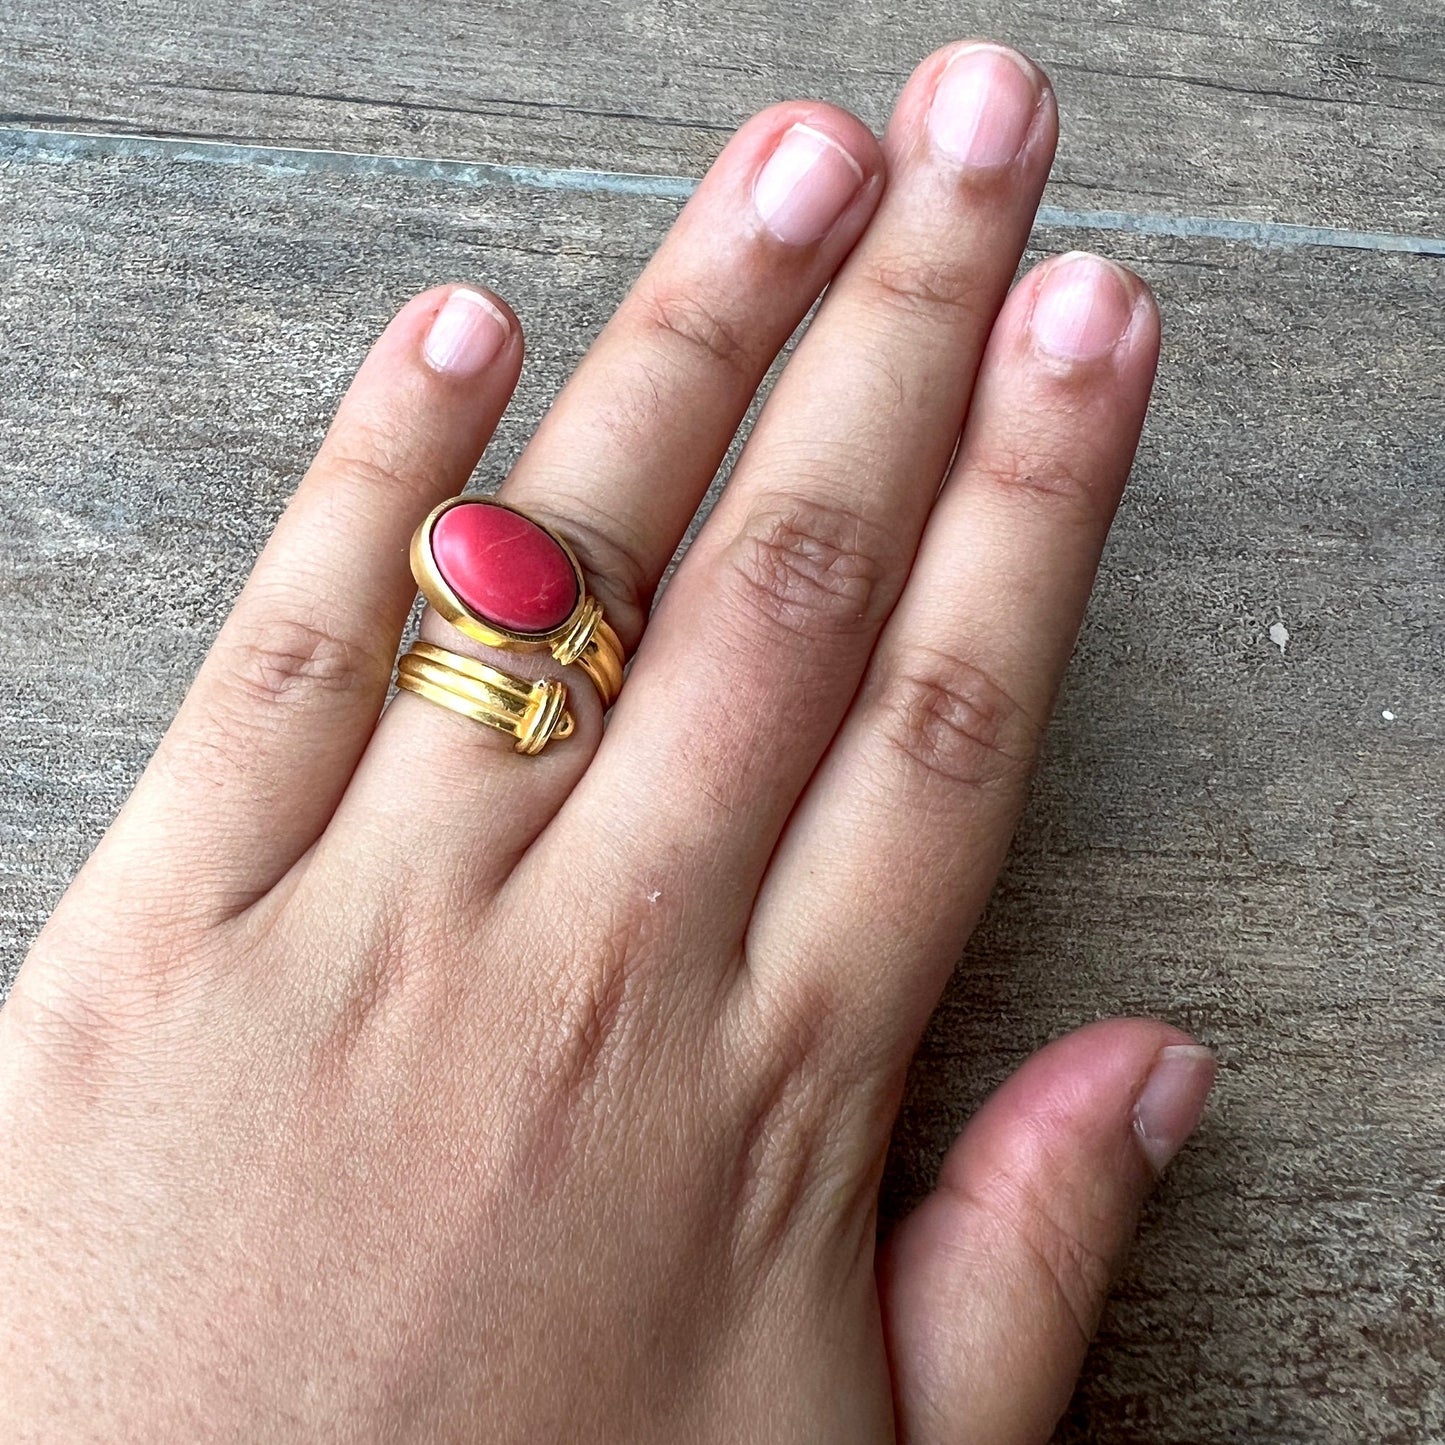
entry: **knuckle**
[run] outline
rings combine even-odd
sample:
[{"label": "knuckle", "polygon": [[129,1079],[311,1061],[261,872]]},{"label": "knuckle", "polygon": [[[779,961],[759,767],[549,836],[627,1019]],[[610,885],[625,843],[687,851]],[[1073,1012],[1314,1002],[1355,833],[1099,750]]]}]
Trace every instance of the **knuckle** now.
[{"label": "knuckle", "polygon": [[781,634],[813,640],[830,634],[840,636],[867,634],[878,624],[890,548],[883,528],[847,506],[793,497],[773,500],[753,511],[730,547],[730,577],[745,609]]},{"label": "knuckle", "polygon": [[884,256],[877,258],[864,278],[874,304],[886,314],[908,320],[960,322],[971,328],[981,328],[991,317],[999,299],[991,277],[970,273],[954,263],[930,262],[916,255]]},{"label": "knuckle", "polygon": [[[375,1051],[385,1046],[386,1039],[409,1028],[423,1029],[451,1005],[452,975],[446,970],[424,966],[442,951],[442,929],[432,915],[409,906],[405,897],[378,894],[361,938],[365,947],[354,947],[352,966],[342,971],[327,998],[328,1020],[312,1048],[311,1087],[324,1095],[375,1061]],[[443,909],[436,916],[451,919],[454,939],[457,912]],[[264,936],[252,942],[258,949],[271,946]],[[339,905],[327,899],[326,912]]]},{"label": "knuckle", "polygon": [[1089,1242],[1083,1229],[1067,1226],[1036,1201],[1026,1209],[1026,1215],[1018,1227],[1026,1248],[1035,1260],[1061,1315],[1072,1324],[1084,1343],[1092,1339],[1098,1311],[1109,1288],[1113,1271],[1112,1260]]},{"label": "knuckle", "polygon": [[739,1236],[749,1252],[762,1259],[774,1255],[797,1231],[800,1221],[812,1214],[823,1194],[834,1208],[839,1201],[835,1172],[841,1150],[834,1146],[839,1127],[839,1091],[828,1087],[823,1071],[784,1064],[758,1080],[749,1100],[749,1119],[738,1145],[731,1195]]},{"label": "knuckle", "polygon": [[883,742],[909,765],[949,783],[984,790],[1018,787],[1028,778],[1043,729],[987,670],[958,655],[931,648],[914,648],[893,665],[880,687],[876,702]]},{"label": "knuckle", "polygon": [[1092,1238],[1108,1239],[1109,1231],[1101,1200],[1066,1222],[1058,1201],[1049,1201],[1041,1183],[1021,1175],[1016,1168],[1003,1165],[986,1178],[970,1180],[945,1173],[938,1186],[959,1211],[959,1228],[1002,1264],[1018,1282],[1028,1281],[1031,1296],[1076,1331],[1081,1345],[1089,1344],[1114,1273],[1114,1258]]},{"label": "knuckle", "polygon": [[326,486],[347,496],[359,507],[375,508],[377,493],[389,499],[396,495],[416,493],[426,481],[409,473],[399,460],[399,439],[373,421],[353,419],[346,428],[344,440],[328,439],[318,460],[318,471]]},{"label": "knuckle", "polygon": [[646,926],[620,916],[609,929],[588,939],[582,959],[539,981],[535,1014],[537,1028],[526,1046],[526,1069],[533,1086],[520,1125],[527,1144],[519,1152],[525,1184],[532,1192],[547,1193],[578,1150],[584,1150],[609,1126],[607,1100],[634,1088],[638,1072],[656,1049],[661,1005],[655,990],[659,954],[645,942]]},{"label": "knuckle", "polygon": [[614,939],[580,980],[571,977],[554,990],[549,1001],[553,1026],[540,1056],[547,1061],[543,1071],[559,1098],[572,1103],[584,1095],[592,1082],[607,1070],[608,1060],[627,1031],[628,1017],[636,1007],[636,951]]},{"label": "knuckle", "polygon": [[[46,958],[43,963],[44,974],[40,983],[15,987],[5,1002],[4,1022],[24,1044],[47,1057],[85,1063],[112,1047],[116,1032],[115,1020],[86,992],[58,960]],[[32,958],[32,971],[40,960]]]},{"label": "knuckle", "polygon": [[701,361],[709,370],[719,370],[753,388],[759,363],[758,344],[743,329],[694,290],[654,284],[637,295],[635,321],[644,338],[667,352],[682,353],[687,362]]},{"label": "knuckle", "polygon": [[290,708],[321,693],[344,693],[373,682],[381,665],[375,652],[329,626],[297,615],[271,615],[256,621],[242,620],[226,643],[226,674],[233,690],[245,704]]},{"label": "knuckle", "polygon": [[1085,455],[1044,457],[1008,453],[969,459],[966,469],[969,481],[1000,492],[1013,502],[1044,514],[1053,525],[1072,526],[1091,534],[1110,523],[1117,500],[1114,490],[1100,485],[1097,478],[1107,470]]},{"label": "knuckle", "polygon": [[210,986],[214,950],[195,940],[157,938],[159,957],[137,951],[131,943],[118,939],[85,938],[63,932],[38,944],[27,964],[28,974],[12,991],[3,1008],[6,1026],[23,1045],[52,1066],[97,1080],[153,1052],[171,1047],[174,1022],[190,1013]]},{"label": "knuckle", "polygon": [[733,1190],[736,1218],[748,1250],[767,1256],[826,1214],[833,1229],[868,1225],[876,1199],[877,1177],[857,1163],[871,1157],[887,1134],[899,1102],[883,1079],[889,1070],[869,1047],[858,1048],[853,1008],[835,977],[828,970],[800,969],[786,975],[753,973],[742,998],[741,1037],[766,1043],[757,1056],[738,1065],[736,1077],[746,1082],[739,1096],[741,1133]]}]

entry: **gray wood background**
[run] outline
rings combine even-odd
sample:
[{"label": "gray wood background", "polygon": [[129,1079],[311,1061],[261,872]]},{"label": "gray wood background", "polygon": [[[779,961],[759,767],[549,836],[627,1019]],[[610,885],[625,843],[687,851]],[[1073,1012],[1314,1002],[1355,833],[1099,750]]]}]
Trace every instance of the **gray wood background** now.
[{"label": "gray wood background", "polygon": [[1216,1108],[1156,1200],[1058,1439],[1068,1442],[1445,1442],[1445,1120],[1445,580],[1445,286],[1445,26],[1438,0],[1285,0],[1281,3],[997,0],[961,10],[938,0],[636,1],[282,5],[17,0],[4,13],[0,114],[0,623],[9,693],[0,715],[0,988],[142,766],[369,340],[408,293],[447,278],[481,278],[513,300],[530,334],[530,367],[483,480],[499,479],[557,386],[668,225],[687,186],[745,114],[775,99],[814,92],[849,105],[877,126],[915,59],[956,34],[991,33],[1031,49],[1055,76],[1066,134],[1036,249],[1102,248],[1141,270],[1162,297],[1167,347],[1159,398],[1027,819],[997,897],[920,1054],[889,1174],[886,1209],[896,1215],[927,1186],[940,1151],[980,1097],[1035,1046],[1071,1025],[1121,1010],[1159,1013],[1199,1032],[1224,1054]]}]

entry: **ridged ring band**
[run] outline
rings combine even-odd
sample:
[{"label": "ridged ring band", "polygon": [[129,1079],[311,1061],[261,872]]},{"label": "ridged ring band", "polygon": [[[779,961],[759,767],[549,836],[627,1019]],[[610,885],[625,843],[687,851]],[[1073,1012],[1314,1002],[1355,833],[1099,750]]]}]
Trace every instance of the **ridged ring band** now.
[{"label": "ridged ring band", "polygon": [[567,689],[556,680],[529,681],[427,642],[419,641],[398,661],[397,686],[515,738],[515,751],[534,756],[554,738],[566,738],[574,731],[574,721],[567,707]]}]

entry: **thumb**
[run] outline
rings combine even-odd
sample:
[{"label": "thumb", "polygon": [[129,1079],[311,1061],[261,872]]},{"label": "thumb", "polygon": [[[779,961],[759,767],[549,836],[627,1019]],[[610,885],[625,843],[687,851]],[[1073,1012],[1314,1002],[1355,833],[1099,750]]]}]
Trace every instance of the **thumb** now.
[{"label": "thumb", "polygon": [[1115,1269],[1133,1234],[1139,1208],[1161,1170],[1197,1125],[1216,1072],[1212,1053],[1162,1022],[1117,1019],[1087,1027],[1052,1043],[1032,1058],[990,1098],[945,1157],[937,1189],[899,1227],[880,1256],[880,1287],[894,1380],[899,1439],[912,1445],[1020,1445],[1047,1441],[1068,1402]]}]

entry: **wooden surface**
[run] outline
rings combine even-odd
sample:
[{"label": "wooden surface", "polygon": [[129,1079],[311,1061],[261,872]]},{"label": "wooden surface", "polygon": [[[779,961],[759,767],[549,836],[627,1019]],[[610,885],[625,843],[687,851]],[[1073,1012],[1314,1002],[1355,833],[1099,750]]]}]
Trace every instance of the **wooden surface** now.
[{"label": "wooden surface", "polygon": [[[17,7],[0,70],[17,124],[1,139],[0,624],[10,688],[0,716],[0,984],[123,796],[174,706],[369,339],[408,293],[447,277],[485,279],[514,301],[530,336],[529,371],[483,479],[501,476],[551,395],[677,210],[669,184],[555,175],[555,165],[695,174],[746,109],[795,90],[827,93],[878,121],[898,75],[949,28],[993,30],[1032,44],[1054,68],[1075,133],[1056,207],[1160,214],[1147,235],[1050,225],[1038,246],[1104,248],[1140,269],[1160,292],[1168,340],[1160,396],[1068,686],[1039,787],[998,896],[919,1055],[885,1197],[894,1214],[925,1188],[943,1146],[980,1096],[1041,1041],[1085,1019],[1125,1010],[1164,1014],[1219,1045],[1226,1063],[1216,1107],[1152,1210],[1060,1439],[1069,1442],[1428,1442],[1445,1440],[1445,1129],[1439,1102],[1445,1079],[1445,454],[1445,263],[1438,257],[1266,230],[1266,246],[1201,236],[1186,217],[1274,219],[1438,236],[1445,55],[1434,0],[1383,9],[1357,4],[1180,7],[1087,3],[1065,20],[1023,2],[951,18],[942,5],[691,5],[441,5],[403,14],[352,2],[320,28],[254,0],[177,22],[162,5]],[[305,145],[491,160],[538,175],[27,132],[36,128],[190,132]]]},{"label": "wooden surface", "polygon": [[1438,234],[1445,177],[1445,126],[1441,126],[1445,15],[1438,0],[1273,0],[1263,3],[1167,0],[985,0],[965,8],[935,0],[733,0],[726,4],[689,0],[429,0],[420,6],[357,0],[326,6],[324,22],[270,0],[15,0],[0,49],[0,96],[14,123],[211,136],[277,144],[630,171],[696,173],[741,119],[774,100],[810,94],[843,101],[880,127],[902,80],[925,53],[960,34],[990,34],[1025,47],[1050,69],[1066,120],[1053,198],[1058,205],[1243,216]]}]

